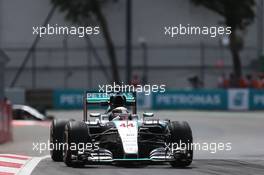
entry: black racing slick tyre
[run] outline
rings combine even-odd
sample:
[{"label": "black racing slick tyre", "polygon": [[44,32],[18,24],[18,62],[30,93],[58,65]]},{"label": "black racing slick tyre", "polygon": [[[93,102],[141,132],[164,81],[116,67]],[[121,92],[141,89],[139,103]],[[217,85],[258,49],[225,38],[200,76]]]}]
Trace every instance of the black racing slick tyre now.
[{"label": "black racing slick tyre", "polygon": [[188,123],[184,121],[182,122],[174,121],[172,122],[171,122],[169,127],[171,135],[170,142],[173,143],[177,143],[178,147],[179,146],[185,145],[186,151],[186,153],[184,154],[175,154],[175,161],[171,162],[170,163],[172,167],[185,167],[189,166],[192,162],[193,158],[193,151],[192,144],[193,142],[192,131]]},{"label": "black racing slick tyre", "polygon": [[63,160],[66,165],[70,167],[80,167],[84,166],[85,162],[83,162],[80,160],[78,160],[78,147],[79,149],[81,144],[82,146],[80,147],[84,148],[84,145],[88,143],[91,143],[91,141],[88,128],[85,122],[79,121],[69,121],[65,127],[64,136],[64,142],[67,146],[68,145],[67,149],[64,149],[63,156]]},{"label": "black racing slick tyre", "polygon": [[55,161],[59,162],[63,161],[63,138],[65,125],[66,125],[68,121],[66,120],[61,120],[55,119],[57,120],[53,120],[50,127],[50,154],[53,161]]}]

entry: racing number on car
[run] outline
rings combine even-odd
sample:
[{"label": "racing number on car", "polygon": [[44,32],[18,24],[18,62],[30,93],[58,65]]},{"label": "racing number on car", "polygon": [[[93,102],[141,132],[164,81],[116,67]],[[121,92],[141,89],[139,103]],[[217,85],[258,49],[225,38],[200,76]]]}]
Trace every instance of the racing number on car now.
[{"label": "racing number on car", "polygon": [[122,123],[121,122],[120,127],[134,127],[133,123],[125,124],[127,123]]}]

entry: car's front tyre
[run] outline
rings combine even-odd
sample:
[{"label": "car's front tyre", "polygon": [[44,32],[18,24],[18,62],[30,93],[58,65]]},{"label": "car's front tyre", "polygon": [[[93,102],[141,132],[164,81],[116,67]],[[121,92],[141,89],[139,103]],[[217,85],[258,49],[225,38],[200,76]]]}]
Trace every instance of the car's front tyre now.
[{"label": "car's front tyre", "polygon": [[186,153],[184,154],[175,154],[175,161],[171,162],[170,163],[172,167],[185,167],[189,166],[192,162],[193,158],[193,150],[192,145],[193,141],[192,132],[190,127],[188,123],[184,121],[185,122],[183,122],[174,121],[170,123],[169,127],[171,135],[170,142],[176,144],[177,144],[180,148],[181,144],[186,146]]},{"label": "car's front tyre", "polygon": [[55,119],[57,120],[53,120],[50,127],[50,141],[51,145],[50,150],[50,154],[53,161],[55,161],[59,162],[63,161],[63,138],[65,125],[66,125],[68,121],[67,120],[63,120]]},{"label": "car's front tyre", "polygon": [[70,167],[79,167],[84,166],[85,162],[79,161],[77,157],[80,146],[80,144],[82,144],[81,147],[82,146],[90,142],[91,142],[90,136],[89,135],[89,131],[87,125],[86,126],[85,122],[77,121],[69,121],[65,127],[64,136],[64,144],[67,145],[66,149],[64,149],[63,156],[63,160],[66,165]]}]

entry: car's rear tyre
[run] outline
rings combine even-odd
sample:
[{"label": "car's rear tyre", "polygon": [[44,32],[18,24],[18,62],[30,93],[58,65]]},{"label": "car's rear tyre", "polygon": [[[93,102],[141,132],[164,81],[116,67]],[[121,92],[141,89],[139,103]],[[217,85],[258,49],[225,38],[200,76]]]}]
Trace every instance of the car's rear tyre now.
[{"label": "car's rear tyre", "polygon": [[185,144],[187,147],[186,152],[187,150],[187,153],[179,157],[174,157],[177,159],[174,161],[169,163],[173,166],[171,167],[184,167],[188,166],[192,163],[193,157],[193,152],[192,145],[193,141],[192,132],[190,127],[188,123],[184,121],[185,122],[172,121],[174,122],[171,122],[169,127],[171,135],[170,142],[173,143],[177,143],[180,147],[181,145],[179,144]]},{"label": "car's rear tyre", "polygon": [[92,143],[91,142],[91,141],[88,128],[85,122],[77,121],[69,121],[65,127],[64,136],[64,143],[68,145],[67,149],[64,149],[63,156],[63,160],[66,165],[70,167],[80,167],[84,166],[85,162],[78,160],[77,156],[78,150],[79,149],[74,149],[80,147],[77,145],[82,144]]},{"label": "car's rear tyre", "polygon": [[53,161],[57,161],[59,162],[63,161],[63,138],[65,125],[66,125],[68,121],[66,120],[61,120],[55,119],[57,120],[53,120],[50,127],[50,144],[51,142],[50,150],[50,154]]}]

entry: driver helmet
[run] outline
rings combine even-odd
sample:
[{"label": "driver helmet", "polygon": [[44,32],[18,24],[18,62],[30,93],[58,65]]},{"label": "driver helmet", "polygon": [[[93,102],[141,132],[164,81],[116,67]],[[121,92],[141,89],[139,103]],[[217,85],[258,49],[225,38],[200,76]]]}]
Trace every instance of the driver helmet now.
[{"label": "driver helmet", "polygon": [[116,107],[118,108],[114,108],[111,112],[109,116],[109,120],[111,121],[112,120],[118,116],[119,116],[120,120],[123,119],[122,115],[129,115],[129,113],[127,109],[128,108],[122,107]]},{"label": "driver helmet", "polygon": [[128,114],[129,113],[127,109],[128,108],[122,107],[117,107],[113,109],[112,112],[113,113],[126,114]]}]

